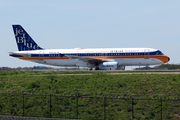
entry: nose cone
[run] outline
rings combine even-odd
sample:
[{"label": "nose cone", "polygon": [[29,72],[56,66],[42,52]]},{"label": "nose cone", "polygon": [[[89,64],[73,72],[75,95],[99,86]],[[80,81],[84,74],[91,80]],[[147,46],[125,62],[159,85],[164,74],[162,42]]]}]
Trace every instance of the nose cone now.
[{"label": "nose cone", "polygon": [[161,57],[161,61],[164,63],[166,63],[170,61],[170,58],[168,56],[164,55],[162,56]]}]

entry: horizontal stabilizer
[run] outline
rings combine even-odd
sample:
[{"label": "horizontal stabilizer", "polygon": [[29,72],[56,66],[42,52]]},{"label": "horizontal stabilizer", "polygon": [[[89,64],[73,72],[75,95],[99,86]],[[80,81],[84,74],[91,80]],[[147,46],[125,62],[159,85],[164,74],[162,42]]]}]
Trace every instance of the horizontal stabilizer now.
[{"label": "horizontal stabilizer", "polygon": [[25,54],[21,53],[9,52],[9,55],[15,57],[27,57],[25,58],[31,57],[31,54]]}]

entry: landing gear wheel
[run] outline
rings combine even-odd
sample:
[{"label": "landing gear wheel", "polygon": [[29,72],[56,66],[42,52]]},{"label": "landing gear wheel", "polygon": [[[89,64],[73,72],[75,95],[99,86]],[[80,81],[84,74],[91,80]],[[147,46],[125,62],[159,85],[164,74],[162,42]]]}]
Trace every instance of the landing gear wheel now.
[{"label": "landing gear wheel", "polygon": [[99,67],[95,67],[95,70],[99,70]]}]

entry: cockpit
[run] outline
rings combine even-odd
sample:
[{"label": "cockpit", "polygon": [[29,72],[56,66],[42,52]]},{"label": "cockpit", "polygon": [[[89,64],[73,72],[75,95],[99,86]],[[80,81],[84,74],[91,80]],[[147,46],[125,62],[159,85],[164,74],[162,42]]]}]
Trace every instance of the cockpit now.
[{"label": "cockpit", "polygon": [[157,55],[164,55],[161,51],[157,51],[156,54]]}]

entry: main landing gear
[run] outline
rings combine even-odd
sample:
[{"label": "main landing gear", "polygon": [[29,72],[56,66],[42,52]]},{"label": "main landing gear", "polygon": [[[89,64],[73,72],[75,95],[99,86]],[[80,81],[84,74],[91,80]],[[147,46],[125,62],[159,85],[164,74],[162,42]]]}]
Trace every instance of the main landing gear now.
[{"label": "main landing gear", "polygon": [[99,70],[99,67],[95,67],[95,70]]},{"label": "main landing gear", "polygon": [[[99,70],[99,67],[95,67],[95,70]],[[88,70],[93,70],[93,67],[92,67]]]}]

